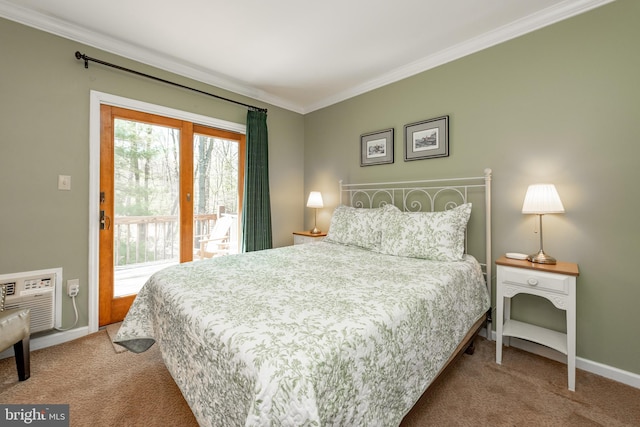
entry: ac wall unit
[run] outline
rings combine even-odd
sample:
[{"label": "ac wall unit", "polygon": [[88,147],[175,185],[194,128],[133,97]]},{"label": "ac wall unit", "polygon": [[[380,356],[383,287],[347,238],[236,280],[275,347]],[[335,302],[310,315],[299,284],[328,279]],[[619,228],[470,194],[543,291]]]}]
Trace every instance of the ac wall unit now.
[{"label": "ac wall unit", "polygon": [[55,298],[56,282],[62,279],[56,277],[56,272],[45,272],[40,274],[26,275],[23,273],[18,273],[14,275],[3,275],[0,278],[0,284],[7,285],[5,303],[5,309],[22,309],[26,308],[30,309],[30,315],[31,321],[30,328],[31,334],[38,332],[54,329],[55,323]]}]

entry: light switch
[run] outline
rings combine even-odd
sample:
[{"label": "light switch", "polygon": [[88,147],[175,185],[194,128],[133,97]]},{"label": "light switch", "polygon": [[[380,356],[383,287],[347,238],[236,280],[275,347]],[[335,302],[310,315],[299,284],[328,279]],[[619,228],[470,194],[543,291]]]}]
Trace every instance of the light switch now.
[{"label": "light switch", "polygon": [[61,190],[70,190],[71,188],[71,176],[65,175],[59,175],[58,178],[58,189]]}]

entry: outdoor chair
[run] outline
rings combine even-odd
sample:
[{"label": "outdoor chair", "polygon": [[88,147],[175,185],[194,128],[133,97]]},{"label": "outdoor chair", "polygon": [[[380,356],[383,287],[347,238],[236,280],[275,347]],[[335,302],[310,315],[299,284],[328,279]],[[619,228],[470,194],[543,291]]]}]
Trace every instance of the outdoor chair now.
[{"label": "outdoor chair", "polygon": [[231,227],[235,224],[236,215],[221,215],[216,221],[211,233],[200,238],[200,249],[195,253],[200,259],[209,258],[219,255],[224,255],[229,253],[229,239]]}]

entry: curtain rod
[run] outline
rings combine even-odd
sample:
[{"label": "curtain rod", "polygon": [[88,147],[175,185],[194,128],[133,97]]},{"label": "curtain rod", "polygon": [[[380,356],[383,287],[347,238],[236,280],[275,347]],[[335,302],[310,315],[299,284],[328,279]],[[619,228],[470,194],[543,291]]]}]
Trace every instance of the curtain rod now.
[{"label": "curtain rod", "polygon": [[229,102],[246,107],[250,109],[267,113],[267,109],[254,106],[230,99],[194,88],[170,81],[150,75],[114,64],[90,57],[77,51],[75,53],[76,59],[80,60],[80,59],[84,60],[84,64],[85,68],[88,68],[88,62],[91,61],[110,67],[114,68],[154,80],[196,92]]}]

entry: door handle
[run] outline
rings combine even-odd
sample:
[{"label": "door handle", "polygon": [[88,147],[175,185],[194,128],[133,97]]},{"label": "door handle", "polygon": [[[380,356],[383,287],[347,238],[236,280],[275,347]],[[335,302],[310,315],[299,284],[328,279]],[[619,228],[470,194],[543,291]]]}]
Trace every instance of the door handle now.
[{"label": "door handle", "polygon": [[105,215],[105,211],[101,209],[100,214],[100,229],[102,230],[106,229],[109,230],[111,225],[111,221],[109,216]]}]

